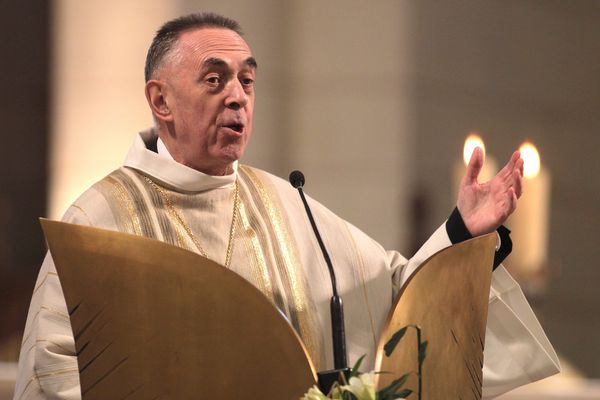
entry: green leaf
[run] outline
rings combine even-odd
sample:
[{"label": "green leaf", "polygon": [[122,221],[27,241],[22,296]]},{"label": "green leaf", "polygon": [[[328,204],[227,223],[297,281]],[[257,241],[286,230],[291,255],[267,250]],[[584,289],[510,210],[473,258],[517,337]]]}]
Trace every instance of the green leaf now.
[{"label": "green leaf", "polygon": [[[390,398],[389,396],[396,394],[397,390],[399,390],[404,384],[408,378],[409,374],[405,374],[399,378],[395,380],[388,386],[378,391],[378,399],[386,399]],[[396,397],[390,397],[393,399]]]},{"label": "green leaf", "polygon": [[353,367],[352,368],[350,373],[348,377],[348,380],[353,377],[357,376],[359,373],[359,371],[358,371],[362,362],[366,355],[362,355],[357,361]]},{"label": "green leaf", "polygon": [[418,360],[420,366],[423,362],[426,356],[426,353],[428,342],[427,340],[419,345],[419,349]]},{"label": "green leaf", "polygon": [[394,334],[384,346],[384,350],[387,357],[389,357],[392,353],[396,347],[399,342],[405,334],[407,330],[408,327],[404,327],[399,330],[395,333]]}]

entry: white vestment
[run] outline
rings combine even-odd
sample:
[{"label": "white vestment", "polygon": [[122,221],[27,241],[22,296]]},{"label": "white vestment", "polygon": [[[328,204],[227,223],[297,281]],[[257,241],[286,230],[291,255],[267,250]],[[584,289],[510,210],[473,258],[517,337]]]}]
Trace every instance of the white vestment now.
[{"label": "white vestment", "polygon": [[[232,219],[234,184],[238,179],[241,204],[234,237],[231,268],[257,287],[285,314],[301,336],[318,370],[333,368],[329,304],[332,288],[327,269],[297,192],[288,182],[256,169],[237,165],[233,174],[221,177],[209,176],[160,156],[147,148],[146,144],[157,138],[152,129],[137,136],[123,166],[87,190],[65,213],[64,221],[147,236],[198,252],[199,245],[209,258],[224,265]],[[435,252],[452,245],[442,225],[409,261],[396,251],[387,251],[358,229],[335,215],[316,201],[308,199],[336,271],[338,288],[344,302],[347,348],[350,365],[363,354],[367,355],[362,369],[373,366],[377,342],[394,297],[401,285],[420,264]],[[34,290],[21,349],[15,399],[76,399],[81,397],[73,336],[61,287],[52,258],[48,253],[44,261]],[[517,284],[500,265],[493,273],[486,336],[484,366],[484,398],[493,397],[520,385],[537,380],[558,372],[559,366],[557,356]]]}]

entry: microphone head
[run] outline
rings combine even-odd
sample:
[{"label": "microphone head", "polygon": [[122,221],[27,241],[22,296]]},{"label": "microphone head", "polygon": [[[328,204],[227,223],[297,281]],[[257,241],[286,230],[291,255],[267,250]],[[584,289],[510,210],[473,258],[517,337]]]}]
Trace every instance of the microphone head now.
[{"label": "microphone head", "polygon": [[305,180],[304,176],[302,172],[298,170],[294,170],[289,176],[289,180],[291,184],[294,188],[302,188],[305,182]]}]

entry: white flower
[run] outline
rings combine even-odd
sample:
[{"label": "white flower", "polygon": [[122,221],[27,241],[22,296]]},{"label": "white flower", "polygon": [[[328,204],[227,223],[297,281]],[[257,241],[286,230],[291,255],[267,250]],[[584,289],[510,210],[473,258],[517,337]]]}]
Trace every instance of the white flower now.
[{"label": "white flower", "polygon": [[374,372],[367,373],[361,374],[357,377],[352,377],[349,381],[349,385],[340,386],[342,390],[351,392],[353,394],[360,400],[376,400],[376,394],[374,384]]},{"label": "white flower", "polygon": [[328,400],[328,398],[320,391],[316,385],[309,389],[309,391],[300,399],[303,400]]}]

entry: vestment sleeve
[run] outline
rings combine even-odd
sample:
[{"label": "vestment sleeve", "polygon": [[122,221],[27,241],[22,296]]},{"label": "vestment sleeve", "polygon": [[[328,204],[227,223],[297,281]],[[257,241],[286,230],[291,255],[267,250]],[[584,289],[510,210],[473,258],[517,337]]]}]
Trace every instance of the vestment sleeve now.
[{"label": "vestment sleeve", "polygon": [[[493,271],[490,293],[484,355],[483,380],[483,391],[484,399],[492,398],[520,386],[552,375],[560,371],[560,365],[556,354],[519,286],[501,264]],[[394,297],[398,293],[401,287],[422,262],[438,251],[452,244],[443,224],[408,262],[391,266],[394,271],[393,277]],[[389,257],[392,262],[401,258]]]},{"label": "vestment sleeve", "polygon": [[484,399],[492,398],[522,385],[536,381],[560,372],[560,365],[557,355],[534,314],[519,286],[501,264],[493,273],[486,333],[483,376],[483,391]]},{"label": "vestment sleeve", "polygon": [[[32,296],[21,347],[14,398],[15,400],[28,399],[51,399],[70,400],[81,399],[79,374],[74,341],[70,320],[61,286],[51,254],[48,252],[42,264]],[[88,225],[93,223],[81,208],[71,206],[63,219],[69,222]]]},{"label": "vestment sleeve", "polygon": [[[392,264],[393,276],[393,297],[395,298],[404,284],[420,265],[432,255],[441,250],[452,245],[445,228],[445,224],[442,224],[413,256],[404,264]],[[404,260],[404,258],[391,257],[392,263],[396,260]]]},{"label": "vestment sleeve", "polygon": [[18,371],[14,399],[58,399],[65,400],[80,399],[79,374],[72,331],[67,309],[55,266],[50,254],[48,252],[40,270],[32,298],[27,319],[19,360]]}]

